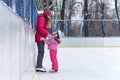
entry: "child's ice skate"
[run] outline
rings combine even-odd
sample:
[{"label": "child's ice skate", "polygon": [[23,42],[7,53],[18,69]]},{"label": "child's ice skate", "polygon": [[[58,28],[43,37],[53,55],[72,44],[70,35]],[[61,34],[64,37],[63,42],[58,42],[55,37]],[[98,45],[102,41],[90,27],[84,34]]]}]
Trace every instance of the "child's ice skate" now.
[{"label": "child's ice skate", "polygon": [[50,73],[54,73],[58,72],[58,70],[54,70],[53,69],[49,70]]}]

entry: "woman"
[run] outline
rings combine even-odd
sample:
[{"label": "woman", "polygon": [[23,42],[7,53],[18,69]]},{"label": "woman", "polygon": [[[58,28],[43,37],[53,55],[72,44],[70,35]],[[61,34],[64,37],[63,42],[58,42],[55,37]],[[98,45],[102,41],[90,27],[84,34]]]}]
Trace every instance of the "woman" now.
[{"label": "woman", "polygon": [[36,27],[35,42],[37,43],[38,51],[37,61],[36,72],[40,72],[38,71],[42,72],[46,72],[46,70],[42,65],[44,54],[44,41],[39,39],[42,37],[44,37],[44,38],[48,37],[48,39],[52,39],[52,37],[48,31],[47,32],[47,28],[51,27],[50,19],[51,13],[51,12],[48,8],[44,8],[44,12],[38,15],[37,20]]}]

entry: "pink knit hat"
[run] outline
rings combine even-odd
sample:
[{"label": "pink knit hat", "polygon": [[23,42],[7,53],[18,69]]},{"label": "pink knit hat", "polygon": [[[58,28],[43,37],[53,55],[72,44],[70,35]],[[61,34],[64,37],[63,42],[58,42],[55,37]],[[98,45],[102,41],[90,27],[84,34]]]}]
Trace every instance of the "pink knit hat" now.
[{"label": "pink knit hat", "polygon": [[52,15],[51,10],[50,10],[47,8],[44,9],[44,14],[48,16],[51,16]]}]

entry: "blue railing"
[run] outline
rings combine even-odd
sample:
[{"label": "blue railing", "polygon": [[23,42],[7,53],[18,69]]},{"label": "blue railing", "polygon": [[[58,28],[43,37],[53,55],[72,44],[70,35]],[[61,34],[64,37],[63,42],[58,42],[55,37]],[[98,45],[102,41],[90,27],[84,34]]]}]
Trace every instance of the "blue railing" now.
[{"label": "blue railing", "polygon": [[24,21],[30,25],[30,27],[34,29],[35,31],[36,28],[35,23],[36,25],[36,21],[37,15],[38,15],[37,10],[34,3],[34,0],[1,0],[4,1],[11,9],[15,9],[15,11]]},{"label": "blue railing", "polygon": [[116,19],[111,20],[113,19],[105,20],[93,20],[87,19],[89,20],[52,20],[53,24],[52,22],[53,26],[52,27],[57,30],[58,29],[63,33],[65,37],[119,37],[120,35],[120,27],[118,22],[120,21]]}]

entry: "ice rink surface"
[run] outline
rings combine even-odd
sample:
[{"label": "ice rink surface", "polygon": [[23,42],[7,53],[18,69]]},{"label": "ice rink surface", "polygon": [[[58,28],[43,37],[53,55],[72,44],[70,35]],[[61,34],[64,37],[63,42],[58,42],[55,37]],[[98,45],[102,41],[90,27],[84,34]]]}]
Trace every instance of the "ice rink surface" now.
[{"label": "ice rink surface", "polygon": [[[41,73],[31,72],[34,74],[30,75],[29,74],[29,73],[24,74],[22,80],[27,80],[31,78],[33,79],[31,80],[120,80],[120,47],[100,47],[86,48],[80,47],[82,48],[59,48],[58,52],[59,68],[59,72],[57,73],[51,73],[47,72],[45,73]],[[44,58],[44,66],[48,71],[51,67],[51,63],[49,57],[49,53],[47,49],[45,50],[46,52]]]}]

